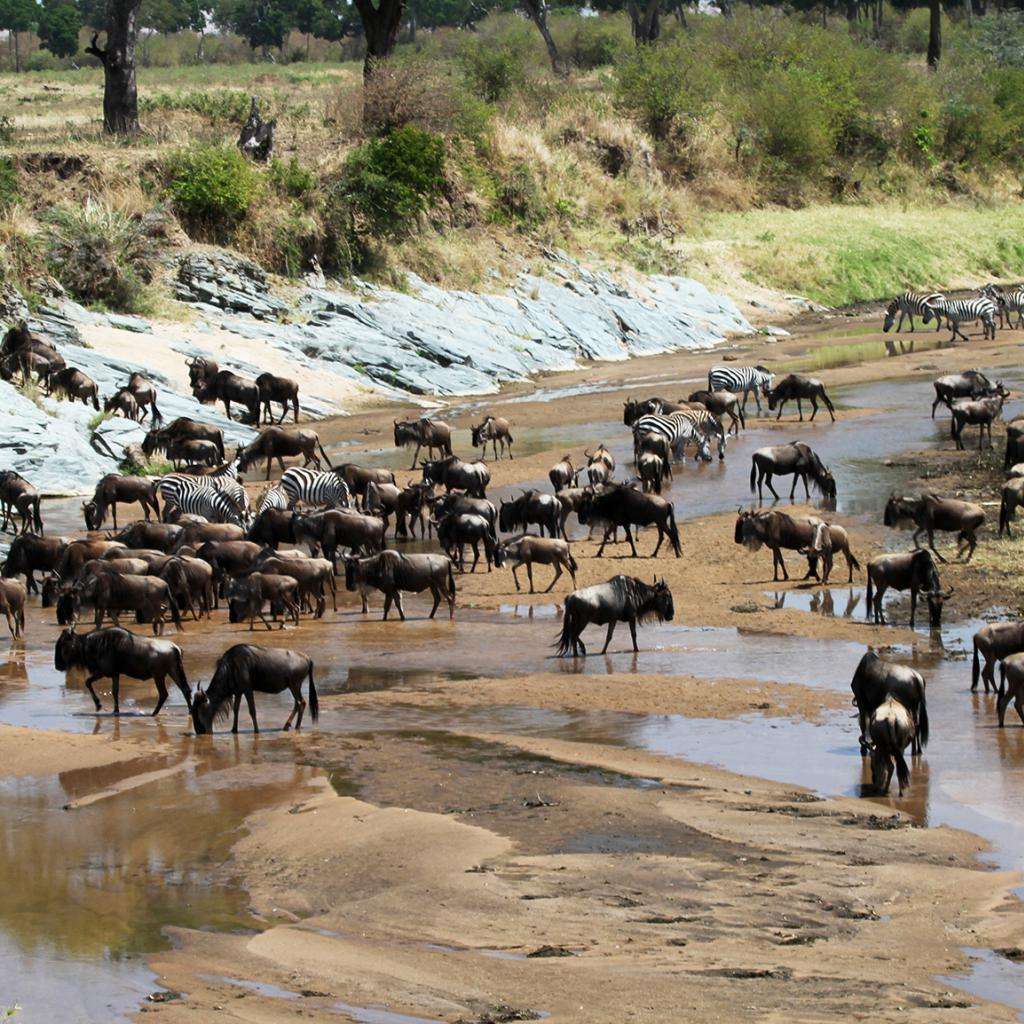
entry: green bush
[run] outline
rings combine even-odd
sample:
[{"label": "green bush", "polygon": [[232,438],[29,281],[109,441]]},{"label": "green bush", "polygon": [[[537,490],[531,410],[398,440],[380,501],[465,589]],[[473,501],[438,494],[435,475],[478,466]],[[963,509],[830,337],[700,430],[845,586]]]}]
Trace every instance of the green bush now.
[{"label": "green bush", "polygon": [[442,138],[412,126],[395,130],[382,138],[370,140],[350,153],[343,169],[340,192],[354,212],[365,224],[371,233],[395,236],[410,233],[416,217],[427,210],[441,194],[444,184],[445,144]]},{"label": "green bush", "polygon": [[0,214],[12,207],[18,202],[20,193],[17,170],[11,158],[7,157],[0,157]]},{"label": "green bush", "polygon": [[276,158],[271,161],[268,171],[268,178],[270,182],[277,191],[289,197],[297,199],[308,199],[316,188],[317,178],[313,172],[300,165],[296,157],[292,156],[287,163]]},{"label": "green bush", "polygon": [[254,168],[236,148],[221,146],[196,146],[171,156],[166,166],[169,174],[168,187],[176,214],[191,227],[220,238],[228,236],[237,224],[248,212],[262,191],[262,180]]},{"label": "green bush", "polygon": [[629,30],[624,20],[600,17],[586,17],[574,19],[578,21],[565,47],[566,54],[577,67],[588,70],[613,64],[620,55],[629,52],[632,42]]},{"label": "green bush", "polygon": [[244,121],[249,113],[250,97],[245,91],[236,89],[219,89],[214,91],[198,90],[181,93],[158,93],[141,97],[139,104],[140,111],[144,113],[155,111],[189,111],[208,118],[212,121],[219,121],[236,123]]},{"label": "green bush", "polygon": [[517,163],[498,185],[496,198],[502,214],[509,219],[517,221],[526,226],[534,225],[542,220],[546,212],[538,183],[532,169],[526,163]]},{"label": "green bush", "polygon": [[[486,38],[468,37],[459,53],[459,61],[468,80],[485,102],[494,103],[506,100],[526,83],[529,67],[531,63],[534,40],[517,30],[509,30]],[[523,24],[522,29],[529,28]]]}]

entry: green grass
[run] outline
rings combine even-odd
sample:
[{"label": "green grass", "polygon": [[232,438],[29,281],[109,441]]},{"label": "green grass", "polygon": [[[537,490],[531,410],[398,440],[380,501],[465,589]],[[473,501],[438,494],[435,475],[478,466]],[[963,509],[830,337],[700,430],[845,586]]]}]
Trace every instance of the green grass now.
[{"label": "green grass", "polygon": [[[921,352],[939,348],[946,337],[945,332],[934,333],[923,336],[919,333],[909,340],[906,336],[894,338],[888,343],[878,340],[819,347],[799,358],[785,362],[778,369],[797,372],[820,371],[859,364],[909,352],[911,341],[915,344],[913,351]],[[895,351],[889,350],[889,345],[894,345]],[[901,341],[906,352],[900,350]]]}]

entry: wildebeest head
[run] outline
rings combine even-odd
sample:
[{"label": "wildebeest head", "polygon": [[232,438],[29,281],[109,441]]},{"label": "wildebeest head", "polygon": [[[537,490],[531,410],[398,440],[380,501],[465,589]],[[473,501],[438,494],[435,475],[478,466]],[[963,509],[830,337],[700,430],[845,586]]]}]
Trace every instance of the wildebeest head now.
[{"label": "wildebeest head", "polygon": [[479,447],[482,443],[484,439],[482,435],[488,424],[492,421],[493,417],[487,415],[481,424],[471,426],[471,447]]},{"label": "wildebeest head", "polygon": [[671,592],[664,579],[659,580],[655,579],[653,584],[654,596],[652,609],[653,613],[658,620],[664,622],[673,620],[674,614],[674,604]]},{"label": "wildebeest head", "polygon": [[60,588],[54,601],[56,618],[59,625],[66,626],[74,624],[77,620],[81,609],[82,587],[76,586]]},{"label": "wildebeest head", "polygon": [[212,732],[213,711],[207,693],[198,685],[193,696],[191,714],[194,728],[197,735],[203,735]]},{"label": "wildebeest head", "polygon": [[54,653],[54,665],[57,671],[66,671],[82,664],[82,658],[84,646],[84,636],[75,632],[74,625],[63,630],[56,641]]},{"label": "wildebeest head", "polygon": [[345,577],[345,583],[347,591],[355,591],[359,584],[359,558],[355,556],[346,556],[344,559]]},{"label": "wildebeest head", "polygon": [[164,430],[158,429],[153,429],[148,431],[144,437],[141,445],[143,453],[148,457],[153,455],[157,450],[164,447],[166,443]]},{"label": "wildebeest head", "polygon": [[501,568],[505,565],[508,556],[506,546],[504,542],[498,542],[495,546],[493,554],[493,560],[496,567]]},{"label": "wildebeest head", "polygon": [[633,399],[623,402],[623,423],[627,426],[632,426],[641,415],[640,408],[640,403]]},{"label": "wildebeest head", "polygon": [[894,494],[889,498],[884,511],[883,522],[885,526],[894,528],[901,527],[909,528],[916,525],[917,502],[912,499]]},{"label": "wildebeest head", "polygon": [[738,509],[734,532],[734,540],[736,544],[743,544],[750,550],[755,551],[761,548],[763,542],[758,529],[758,515],[755,511]]},{"label": "wildebeest head", "polygon": [[932,628],[937,628],[941,626],[941,621],[944,604],[953,593],[953,587],[944,592],[937,589],[926,593],[929,611],[929,623]]},{"label": "wildebeest head", "polygon": [[421,436],[421,429],[418,421],[403,421],[393,420],[394,436],[394,444],[397,448],[410,443],[415,443],[419,441]]},{"label": "wildebeest head", "polygon": [[[887,305],[883,325],[883,332],[889,332],[893,326],[898,310],[898,302],[894,299]],[[926,308],[925,315],[925,323],[928,323],[928,313]]]}]

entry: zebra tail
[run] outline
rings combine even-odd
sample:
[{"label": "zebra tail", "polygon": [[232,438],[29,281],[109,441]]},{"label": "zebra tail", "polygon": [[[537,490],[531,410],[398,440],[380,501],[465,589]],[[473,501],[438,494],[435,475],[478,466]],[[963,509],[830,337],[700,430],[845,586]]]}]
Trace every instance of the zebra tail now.
[{"label": "zebra tail", "polygon": [[318,720],[319,712],[318,696],[315,685],[313,673],[314,666],[312,659],[309,659],[308,676],[308,684],[310,715],[314,722]]}]

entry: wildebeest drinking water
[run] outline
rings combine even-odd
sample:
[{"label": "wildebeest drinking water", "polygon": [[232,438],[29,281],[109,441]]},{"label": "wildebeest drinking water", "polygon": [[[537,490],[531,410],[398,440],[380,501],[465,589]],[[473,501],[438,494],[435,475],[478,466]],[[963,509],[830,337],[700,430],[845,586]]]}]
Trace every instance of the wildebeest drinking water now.
[{"label": "wildebeest drinking water", "polygon": [[913,543],[919,546],[921,534],[927,533],[928,547],[942,563],[947,560],[934,548],[934,531],[957,532],[957,555],[958,559],[966,549],[965,561],[969,562],[977,545],[977,531],[983,526],[986,516],[984,509],[978,504],[939,496],[933,493],[926,493],[919,496],[908,496],[892,495],[886,505],[883,520],[886,527],[901,527],[908,523],[914,527]]},{"label": "wildebeest drinking water", "polygon": [[910,627],[914,628],[918,593],[924,593],[928,601],[930,626],[940,627],[943,604],[953,593],[952,587],[943,594],[938,574],[930,552],[923,548],[910,553],[881,555],[873,558],[867,563],[867,590],[866,594],[867,616],[879,624],[884,624],[883,597],[889,588],[901,591],[909,590],[911,604]]},{"label": "wildebeest drinking water", "polygon": [[883,660],[873,651],[866,651],[858,664],[851,682],[853,704],[857,707],[860,729],[860,754],[865,757],[870,749],[869,727],[872,714],[888,697],[895,697],[911,713],[915,726],[914,753],[919,755],[929,739],[929,727],[926,698],[926,684],[922,675],[912,668]]},{"label": "wildebeest drinking water", "polygon": [[650,620],[663,622],[671,620],[675,614],[671,591],[663,580],[654,580],[650,585],[634,577],[618,575],[607,582],[575,591],[565,599],[562,630],[556,645],[558,655],[562,657],[586,655],[586,648],[581,638],[582,631],[590,624],[607,625],[607,634],[601,653],[606,653],[618,622],[628,622],[634,651],[638,652],[636,624]]},{"label": "wildebeest drinking water", "polygon": [[835,479],[816,453],[804,442],[794,441],[786,445],[770,446],[759,449],[753,453],[750,475],[750,491],[757,490],[759,500],[763,500],[763,488],[765,484],[776,500],[780,497],[773,487],[772,480],[774,475],[793,475],[793,483],[789,498],[793,501],[798,481],[802,479],[805,489],[805,497],[810,498],[809,481],[830,505],[834,506],[837,496]]},{"label": "wildebeest drinking water", "polygon": [[816,417],[819,398],[829,412],[832,422],[835,422],[834,407],[826,392],[823,384],[820,380],[796,374],[788,374],[767,395],[769,410],[773,410],[778,406],[777,420],[780,419],[786,402],[795,399],[798,407],[799,419],[803,422],[802,400],[809,400],[812,406],[811,421]]},{"label": "wildebeest drinking water", "polygon": [[300,730],[306,703],[300,692],[303,682],[308,680],[309,708],[314,723],[319,717],[318,699],[313,676],[314,662],[309,656],[288,649],[266,648],[252,644],[237,644],[228,649],[220,658],[208,688],[197,687],[192,706],[192,719],[196,734],[212,733],[213,723],[220,713],[227,714],[227,700],[233,701],[233,733],[238,733],[238,715],[242,697],[246,699],[254,732],[259,732],[253,693],[279,694],[287,690],[292,693],[294,704],[282,729],[288,732],[294,717],[296,730]]},{"label": "wildebeest drinking water", "polygon": [[902,796],[910,781],[910,772],[904,756],[905,748],[914,742],[916,735],[913,719],[908,710],[896,698],[890,697],[873,712],[870,723],[872,783],[877,793],[886,794],[889,790],[894,769],[897,775],[899,796]]},{"label": "wildebeest drinking water", "polygon": [[86,528],[91,531],[101,530],[104,525],[108,511],[112,512],[114,529],[118,529],[117,514],[117,503],[138,503],[142,509],[145,519],[149,521],[151,510],[159,519],[160,511],[157,493],[157,481],[153,479],[112,473],[104,476],[97,484],[92,499],[82,505]]}]

